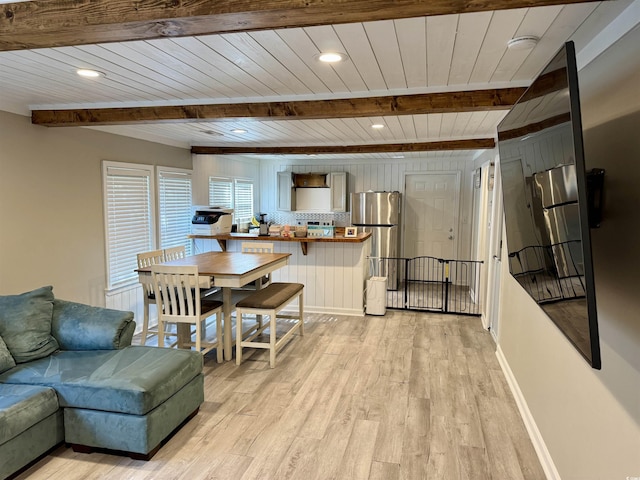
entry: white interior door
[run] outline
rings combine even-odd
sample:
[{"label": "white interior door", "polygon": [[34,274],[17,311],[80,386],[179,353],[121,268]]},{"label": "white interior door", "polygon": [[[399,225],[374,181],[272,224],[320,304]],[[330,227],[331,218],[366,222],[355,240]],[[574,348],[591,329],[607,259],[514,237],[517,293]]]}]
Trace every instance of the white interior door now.
[{"label": "white interior door", "polygon": [[501,278],[502,268],[503,223],[504,213],[502,195],[502,187],[500,177],[500,171],[501,165],[496,163],[494,174],[492,205],[491,206],[491,228],[489,244],[490,255],[488,265],[488,294],[486,314],[487,314],[488,326],[493,337],[497,343],[499,331]]},{"label": "white interior door", "polygon": [[447,259],[456,259],[457,245],[458,221],[460,178],[458,173],[449,173],[432,173],[410,174],[405,177],[404,253],[405,257],[429,256]]}]

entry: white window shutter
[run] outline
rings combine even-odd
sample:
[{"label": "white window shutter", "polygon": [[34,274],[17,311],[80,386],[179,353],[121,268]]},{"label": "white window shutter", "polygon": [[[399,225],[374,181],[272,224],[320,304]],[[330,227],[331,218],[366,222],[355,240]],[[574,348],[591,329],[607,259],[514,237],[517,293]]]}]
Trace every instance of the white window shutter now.
[{"label": "white window shutter", "polygon": [[235,179],[220,177],[209,177],[209,205],[212,206],[234,209],[233,219],[233,223],[239,224],[250,222],[253,217],[253,205],[254,201],[253,192],[253,180],[243,179]]},{"label": "white window shutter", "polygon": [[244,223],[249,223],[254,216],[253,207],[254,202],[253,189],[253,181],[249,180],[236,179],[234,186],[235,203],[234,212],[235,223],[239,224]]},{"label": "white window shutter", "polygon": [[233,183],[231,179],[219,177],[209,177],[209,206],[213,206],[225,208],[233,208]]},{"label": "white window shutter", "polygon": [[153,167],[148,167],[141,165],[130,166],[113,162],[103,162],[103,169],[107,256],[107,277],[108,290],[137,282],[137,275],[134,271],[137,267],[137,253],[152,250],[154,246],[153,235],[153,219],[154,211],[152,202],[153,190],[151,179]]},{"label": "white window shutter", "polygon": [[158,170],[159,223],[160,244],[161,248],[168,248],[178,246],[184,246],[187,255],[191,255],[191,241],[186,237],[191,233],[192,177],[191,171],[176,169],[163,168]]}]

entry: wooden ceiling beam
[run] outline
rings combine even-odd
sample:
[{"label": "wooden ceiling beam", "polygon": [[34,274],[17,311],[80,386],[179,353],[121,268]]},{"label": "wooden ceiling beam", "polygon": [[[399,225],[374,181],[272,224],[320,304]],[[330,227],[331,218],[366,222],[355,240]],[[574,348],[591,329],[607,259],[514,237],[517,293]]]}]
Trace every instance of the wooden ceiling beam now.
[{"label": "wooden ceiling beam", "polygon": [[485,139],[476,139],[456,140],[416,143],[375,144],[363,145],[317,146],[268,147],[226,147],[204,146],[194,146],[190,149],[192,154],[224,155],[241,154],[284,155],[336,154],[360,154],[383,153],[401,153],[427,151],[473,150],[482,149],[491,149],[495,147],[495,140],[490,137]]},{"label": "wooden ceiling beam", "polygon": [[36,0],[27,2],[0,4],[0,51],[29,49],[186,36],[337,24],[417,17],[580,3],[586,0],[314,0],[219,0],[213,1],[197,0],[145,1],[117,0]]},{"label": "wooden ceiling beam", "polygon": [[36,110],[32,112],[32,123],[49,127],[68,126],[126,125],[152,123],[202,122],[225,119],[280,120],[298,120],[336,118],[352,118],[394,115],[410,115],[436,113],[469,112],[510,108],[526,89],[523,88],[494,89],[395,96],[305,101],[223,104],[112,108],[53,110]]},{"label": "wooden ceiling beam", "polygon": [[571,123],[571,114],[567,112],[549,118],[544,120],[533,123],[517,128],[497,132],[499,141],[504,141],[522,137],[550,128],[566,123]]}]

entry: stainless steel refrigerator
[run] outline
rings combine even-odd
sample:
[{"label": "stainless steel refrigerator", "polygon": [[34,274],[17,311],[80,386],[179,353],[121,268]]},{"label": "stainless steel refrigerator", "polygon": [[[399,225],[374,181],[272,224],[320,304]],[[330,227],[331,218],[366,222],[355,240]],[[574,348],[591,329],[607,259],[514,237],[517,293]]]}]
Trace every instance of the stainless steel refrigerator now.
[{"label": "stainless steel refrigerator", "polygon": [[372,233],[371,257],[373,258],[372,265],[374,270],[370,273],[375,276],[386,276],[388,289],[393,290],[397,289],[398,277],[397,261],[376,259],[394,259],[400,257],[400,240],[401,196],[399,192],[370,192],[351,193],[351,223],[363,231]]},{"label": "stainless steel refrigerator", "polygon": [[551,252],[558,278],[580,276],[584,274],[584,268],[582,254],[580,222],[579,217],[579,209],[577,201],[577,186],[575,165],[571,164],[557,167],[534,174],[534,180],[541,203],[544,222],[543,230],[551,247]]}]

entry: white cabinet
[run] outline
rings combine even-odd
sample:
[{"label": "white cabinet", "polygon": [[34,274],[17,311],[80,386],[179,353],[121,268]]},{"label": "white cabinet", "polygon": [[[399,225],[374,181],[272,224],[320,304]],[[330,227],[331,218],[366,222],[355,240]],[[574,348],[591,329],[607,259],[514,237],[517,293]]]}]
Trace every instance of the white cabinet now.
[{"label": "white cabinet", "polygon": [[[327,174],[309,174],[307,181],[309,185],[318,178],[323,178],[321,183],[326,186],[301,186],[307,184],[301,183],[296,187],[296,176],[291,171],[277,172],[277,210],[282,211],[337,212],[347,212],[347,172],[334,172]],[[299,177],[305,177],[302,173]],[[324,180],[326,175],[326,185]]]},{"label": "white cabinet", "polygon": [[330,208],[331,212],[347,212],[347,172],[332,172],[330,175],[330,187],[331,195]]},{"label": "white cabinet", "polygon": [[278,172],[277,181],[277,210],[282,211],[296,211],[296,196],[293,181],[292,172]]}]

